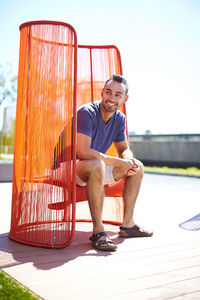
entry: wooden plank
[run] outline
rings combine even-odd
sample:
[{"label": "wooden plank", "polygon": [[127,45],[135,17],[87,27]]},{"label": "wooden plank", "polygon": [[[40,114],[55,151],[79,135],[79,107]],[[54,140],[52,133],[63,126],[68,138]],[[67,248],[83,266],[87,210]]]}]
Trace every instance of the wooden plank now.
[{"label": "wooden plank", "polygon": [[[60,250],[36,248],[16,243],[8,239],[8,234],[10,219],[4,209],[0,211],[2,225],[0,235],[0,266],[19,281],[47,300],[64,299],[77,300],[120,299],[133,300],[196,299],[200,299],[199,283],[200,269],[200,245],[199,232],[189,232],[178,227],[179,223],[189,217],[196,214],[199,206],[199,188],[194,181],[170,178],[166,187],[165,177],[150,176],[141,191],[136,211],[138,220],[144,220],[144,226],[151,224],[155,231],[153,238],[139,239],[130,239],[124,240],[117,237],[118,228],[110,225],[105,228],[118,245],[117,253],[98,252],[92,249],[89,240],[92,228],[92,224],[83,223],[77,224],[77,231],[71,246]],[[2,189],[8,191],[6,195],[10,197],[10,184]],[[10,211],[10,201],[7,206]],[[159,178],[159,187],[156,183]],[[156,211],[151,209],[156,206]],[[188,202],[189,197],[192,202]]]},{"label": "wooden plank", "polygon": [[[91,244],[75,245],[66,249],[56,250],[41,249],[25,246],[24,247],[30,249],[28,255],[23,250],[21,254],[17,251],[19,256],[17,260],[22,260],[23,268],[24,272],[21,275],[21,265],[14,267],[12,272],[9,267],[8,270],[17,279],[20,273],[21,282],[26,282],[29,287],[37,293],[41,290],[40,295],[47,299],[53,299],[54,293],[59,293],[59,297],[62,297],[58,291],[62,290],[63,296],[67,293],[74,297],[77,295],[77,300],[81,293],[89,297],[92,289],[95,294],[99,292],[102,297],[121,295],[121,291],[126,291],[127,295],[137,293],[147,295],[141,291],[152,288],[162,292],[165,290],[164,285],[173,283],[176,281],[191,279],[191,276],[196,276],[200,273],[199,266],[199,259],[198,252],[196,247],[198,243],[190,244],[190,249],[187,243],[185,243],[189,249],[183,251],[183,245],[172,245],[167,247],[167,251],[164,253],[165,247],[158,247],[159,249],[153,248],[153,254],[147,256],[149,249],[136,249],[136,257],[132,246],[136,243],[132,240],[127,240],[127,246],[118,252],[113,254],[107,253],[98,253],[94,250],[88,250]],[[175,289],[167,289],[167,296],[175,296],[179,295]],[[178,253],[178,249],[182,249],[182,256]],[[101,291],[99,291],[99,282],[101,282]],[[78,282],[78,292],[76,289],[76,282]],[[45,270],[49,270],[47,278]],[[28,280],[27,279],[27,274],[31,274]],[[72,252],[76,252],[76,255],[72,256]],[[77,250],[81,248],[82,254]],[[175,256],[172,255],[175,248]],[[152,291],[154,298],[156,293]],[[168,254],[169,249],[173,250]],[[23,262],[24,254],[26,257]],[[34,262],[34,269],[32,265]]]}]

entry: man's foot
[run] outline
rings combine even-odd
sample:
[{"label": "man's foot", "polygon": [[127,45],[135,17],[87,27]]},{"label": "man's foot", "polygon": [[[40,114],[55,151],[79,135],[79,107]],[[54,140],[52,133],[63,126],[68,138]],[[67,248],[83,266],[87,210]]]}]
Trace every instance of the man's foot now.
[{"label": "man's foot", "polygon": [[91,240],[92,244],[93,247],[98,250],[105,251],[115,251],[117,249],[117,245],[110,239],[106,232],[101,232],[97,234],[93,234],[89,239]]},{"label": "man's foot", "polygon": [[120,225],[120,229],[119,233],[118,233],[120,237],[128,238],[135,237],[149,237],[153,235],[153,232],[149,231],[145,231],[143,228],[138,226],[139,225],[134,225],[133,227],[129,228],[121,226]]}]

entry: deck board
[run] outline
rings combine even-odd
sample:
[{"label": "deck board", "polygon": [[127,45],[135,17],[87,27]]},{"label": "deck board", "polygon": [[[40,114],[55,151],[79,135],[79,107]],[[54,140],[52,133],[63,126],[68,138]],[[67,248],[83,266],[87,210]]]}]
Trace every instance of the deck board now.
[{"label": "deck board", "polygon": [[189,178],[185,178],[153,175],[146,175],[143,188],[138,200],[137,217],[142,225],[152,226],[155,233],[153,237],[147,238],[125,239],[119,238],[117,234],[118,228],[111,225],[106,225],[106,229],[113,239],[118,245],[118,249],[115,253],[99,252],[91,248],[89,240],[92,225],[87,223],[79,223],[72,243],[69,247],[58,250],[33,247],[16,243],[8,239],[10,208],[11,184],[0,184],[0,190],[4,192],[4,199],[7,199],[7,203],[0,212],[0,267],[34,292],[47,300],[67,299],[74,300],[92,300],[96,299],[121,300],[165,300],[169,299],[182,300],[200,299],[200,231],[190,231],[184,230],[178,226],[181,222],[198,213],[200,209],[199,201],[200,189],[200,181]]}]

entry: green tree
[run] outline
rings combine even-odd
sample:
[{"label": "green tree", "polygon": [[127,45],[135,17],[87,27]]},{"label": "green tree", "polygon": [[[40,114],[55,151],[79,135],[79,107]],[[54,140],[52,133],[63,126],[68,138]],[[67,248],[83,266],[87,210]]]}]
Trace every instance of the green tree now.
[{"label": "green tree", "polygon": [[15,115],[16,111],[15,106],[9,106],[4,108],[3,125],[1,136],[1,153],[13,154],[14,148],[14,144],[15,126]]},{"label": "green tree", "polygon": [[17,91],[17,76],[13,74],[13,72],[12,67],[10,63],[6,63],[6,65],[0,65],[0,105],[5,101],[8,103],[12,103],[16,101]]},{"label": "green tree", "polygon": [[146,135],[151,135],[152,134],[151,130],[148,130],[148,129],[143,133]]}]

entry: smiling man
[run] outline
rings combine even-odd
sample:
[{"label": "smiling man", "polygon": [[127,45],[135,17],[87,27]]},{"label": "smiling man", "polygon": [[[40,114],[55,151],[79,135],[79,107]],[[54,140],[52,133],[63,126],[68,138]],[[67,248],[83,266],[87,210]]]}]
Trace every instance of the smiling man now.
[{"label": "smiling man", "polygon": [[[120,227],[119,236],[124,237],[145,237],[152,236],[153,232],[148,232],[138,226],[134,222],[133,213],[143,176],[143,167],[142,163],[133,157],[133,154],[129,148],[126,135],[126,119],[124,114],[119,111],[121,106],[128,98],[128,84],[124,77],[118,75],[114,75],[106,81],[101,93],[102,100],[84,105],[78,110],[77,117],[77,155],[79,160],[77,163],[77,184],[82,186],[87,185],[87,193],[91,216],[93,223],[93,234],[90,239],[94,248],[105,251],[116,251],[117,245],[111,241],[109,237],[104,230],[102,219],[102,214],[104,198],[104,185],[125,178],[125,182],[123,194],[124,206],[124,214],[122,226]],[[112,157],[105,154],[113,141],[120,157]]]}]

